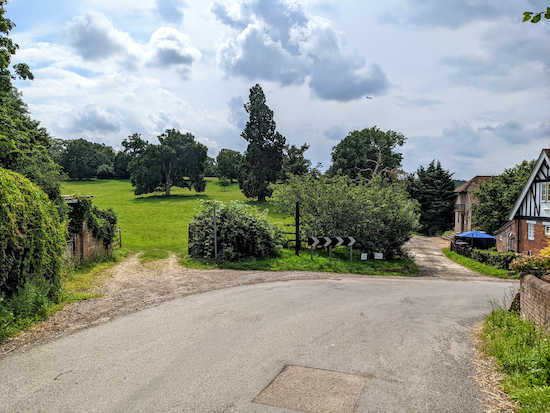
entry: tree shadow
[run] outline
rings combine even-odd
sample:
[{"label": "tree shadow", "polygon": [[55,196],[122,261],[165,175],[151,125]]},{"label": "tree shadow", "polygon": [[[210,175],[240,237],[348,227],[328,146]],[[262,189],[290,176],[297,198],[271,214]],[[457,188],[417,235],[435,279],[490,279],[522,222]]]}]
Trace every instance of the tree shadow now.
[{"label": "tree shadow", "polygon": [[168,197],[164,195],[159,194],[157,195],[137,196],[132,202],[141,204],[145,203],[149,203],[172,202],[190,201],[195,200],[202,199],[209,200],[214,198],[210,195],[202,194],[175,194]]}]

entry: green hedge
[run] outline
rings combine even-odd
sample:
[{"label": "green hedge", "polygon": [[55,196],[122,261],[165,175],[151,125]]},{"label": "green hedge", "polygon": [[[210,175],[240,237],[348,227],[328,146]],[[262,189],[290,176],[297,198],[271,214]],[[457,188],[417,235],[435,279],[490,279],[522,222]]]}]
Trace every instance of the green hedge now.
[{"label": "green hedge", "polygon": [[20,174],[0,168],[0,298],[10,298],[20,290],[29,284],[40,287],[47,296],[53,299],[60,286],[60,274],[65,244],[65,230],[60,222],[56,208],[43,191]]},{"label": "green hedge", "polygon": [[189,225],[189,255],[194,258],[205,259],[214,259],[215,254],[214,247],[214,236],[213,225],[214,205],[216,205],[216,214],[218,259],[231,262],[240,261],[251,258],[259,258],[277,255],[283,241],[283,235],[279,228],[267,220],[267,214],[245,204],[241,201],[232,201],[225,203],[214,201],[201,201],[194,218]]},{"label": "green hedge", "polygon": [[507,270],[509,267],[509,265],[515,257],[515,252],[499,252],[488,250],[483,250],[473,249],[471,253],[471,258],[481,263],[492,266],[499,269]]}]

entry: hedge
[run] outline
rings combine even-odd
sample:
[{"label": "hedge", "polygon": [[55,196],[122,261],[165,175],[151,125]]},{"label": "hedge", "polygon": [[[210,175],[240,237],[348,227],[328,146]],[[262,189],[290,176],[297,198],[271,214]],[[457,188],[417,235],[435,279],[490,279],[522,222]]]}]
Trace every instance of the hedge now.
[{"label": "hedge", "polygon": [[515,257],[515,252],[499,252],[488,250],[483,250],[473,249],[471,252],[471,258],[481,263],[495,267],[495,268],[507,270],[509,267],[509,265]]},{"label": "hedge", "polygon": [[60,286],[60,274],[65,244],[65,230],[60,221],[56,208],[53,203],[42,190],[20,174],[0,168],[0,297],[10,298],[20,289],[25,287],[28,283],[41,287],[50,298],[54,297]]}]

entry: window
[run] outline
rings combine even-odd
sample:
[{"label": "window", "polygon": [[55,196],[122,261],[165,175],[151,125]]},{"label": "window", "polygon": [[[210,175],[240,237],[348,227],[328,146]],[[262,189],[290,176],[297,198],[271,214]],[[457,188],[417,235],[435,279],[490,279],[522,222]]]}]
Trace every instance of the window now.
[{"label": "window", "polygon": [[544,202],[550,202],[550,183],[541,183],[541,201]]},{"label": "window", "polygon": [[535,223],[533,222],[528,221],[528,240],[532,240],[532,242],[535,238]]},{"label": "window", "polygon": [[550,236],[550,222],[543,222],[544,228],[544,235],[546,236]]},{"label": "window", "polygon": [[503,236],[501,233],[499,236],[499,241],[503,241]]}]

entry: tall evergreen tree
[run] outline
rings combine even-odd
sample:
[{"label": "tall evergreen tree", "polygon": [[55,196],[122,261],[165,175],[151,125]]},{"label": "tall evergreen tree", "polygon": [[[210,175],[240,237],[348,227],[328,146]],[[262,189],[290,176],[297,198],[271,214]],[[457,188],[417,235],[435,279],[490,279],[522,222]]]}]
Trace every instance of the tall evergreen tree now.
[{"label": "tall evergreen tree", "polygon": [[454,205],[456,196],[454,192],[455,186],[452,179],[452,174],[442,168],[440,162],[433,160],[426,170],[423,166],[420,166],[416,173],[408,177],[407,182],[407,188],[411,197],[419,202],[420,206],[420,223],[423,233],[430,235],[435,235],[451,228],[454,222]]},{"label": "tall evergreen tree", "polygon": [[268,185],[276,181],[282,169],[283,161],[283,149],[287,140],[276,130],[276,124],[273,119],[273,113],[267,105],[264,93],[260,85],[256,85],[250,89],[249,102],[244,105],[246,110],[250,117],[241,135],[249,143],[247,148],[243,165],[239,178],[239,186],[247,198],[256,198],[260,201],[265,201],[266,197],[271,196],[272,192]]}]

